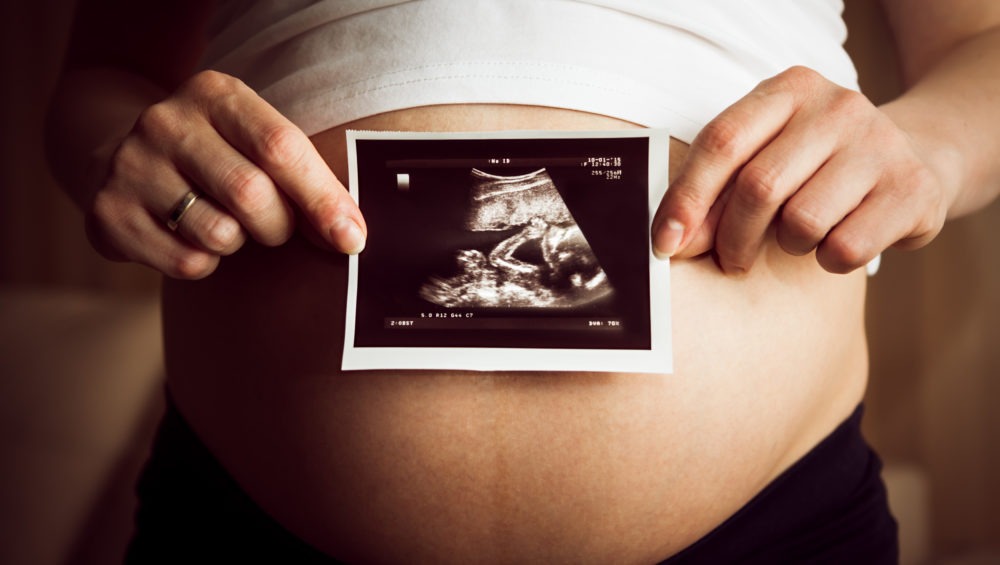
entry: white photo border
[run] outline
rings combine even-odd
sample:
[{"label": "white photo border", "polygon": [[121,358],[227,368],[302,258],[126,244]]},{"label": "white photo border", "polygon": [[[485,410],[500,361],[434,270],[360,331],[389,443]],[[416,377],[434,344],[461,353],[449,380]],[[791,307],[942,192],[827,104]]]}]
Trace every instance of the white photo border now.
[{"label": "white photo border", "polygon": [[[357,313],[358,255],[349,256],[348,286],[342,370],[398,370],[417,369],[490,371],[499,370],[514,370],[624,372],[668,374],[673,372],[672,338],[670,302],[670,264],[668,259],[658,259],[653,255],[651,240],[647,238],[649,264],[650,346],[649,350],[615,349],[558,349],[455,347],[358,347],[354,345]],[[480,132],[398,132],[350,130],[346,132],[348,153],[350,194],[359,205],[357,151],[356,140],[450,140],[535,139],[648,138],[648,200],[650,222],[668,186],[670,133],[662,129],[637,129],[632,130],[578,131],[520,130]]]}]

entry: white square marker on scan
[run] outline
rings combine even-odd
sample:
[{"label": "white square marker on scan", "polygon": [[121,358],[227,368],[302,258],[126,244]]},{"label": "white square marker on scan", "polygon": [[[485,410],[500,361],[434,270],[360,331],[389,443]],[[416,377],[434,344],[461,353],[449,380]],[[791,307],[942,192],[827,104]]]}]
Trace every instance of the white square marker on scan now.
[{"label": "white square marker on scan", "polygon": [[406,173],[397,173],[396,178],[397,190],[402,191],[410,191],[410,175]]},{"label": "white square marker on scan", "polygon": [[348,132],[350,190],[365,216],[369,234],[365,251],[350,258],[343,369],[540,370],[672,373],[669,262],[653,258],[649,232],[651,218],[667,187],[669,136],[664,130],[585,131],[526,131],[460,133]]}]

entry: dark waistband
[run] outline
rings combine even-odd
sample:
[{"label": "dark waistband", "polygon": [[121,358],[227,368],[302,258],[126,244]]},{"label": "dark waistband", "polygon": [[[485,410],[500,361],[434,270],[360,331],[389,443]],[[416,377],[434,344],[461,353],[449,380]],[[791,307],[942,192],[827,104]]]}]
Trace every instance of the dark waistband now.
[{"label": "dark waistband", "polygon": [[839,563],[894,564],[898,562],[897,526],[889,511],[885,489],[880,477],[881,461],[865,441],[861,432],[863,405],[859,405],[850,416],[809,452],[780,475],[734,515],[698,541],[663,563],[667,565],[682,565],[708,563]]}]

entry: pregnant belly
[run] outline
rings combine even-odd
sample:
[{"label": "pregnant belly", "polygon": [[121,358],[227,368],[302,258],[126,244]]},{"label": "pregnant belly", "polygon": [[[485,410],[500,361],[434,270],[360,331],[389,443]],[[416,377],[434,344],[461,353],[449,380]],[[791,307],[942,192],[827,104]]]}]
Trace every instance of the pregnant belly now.
[{"label": "pregnant belly", "polygon": [[[476,373],[425,371],[339,372],[347,262],[297,239],[279,248],[248,247],[226,260],[216,274],[200,282],[164,281],[164,315],[169,387],[182,413],[231,474],[262,507],[295,534],[332,555],[348,561],[401,562],[653,562],[675,553],[719,524],[847,417],[864,392],[867,362],[863,326],[864,274],[837,276],[822,272],[810,257],[788,257],[770,240],[749,275],[725,278],[710,257],[675,262],[671,265],[675,371],[672,375],[593,373]],[[609,118],[564,110],[482,105],[419,108],[381,115],[319,134],[313,140],[339,177],[346,180],[343,132],[345,128],[408,130],[601,129],[635,127]],[[671,162],[680,163],[686,147],[677,141],[671,147]]]}]

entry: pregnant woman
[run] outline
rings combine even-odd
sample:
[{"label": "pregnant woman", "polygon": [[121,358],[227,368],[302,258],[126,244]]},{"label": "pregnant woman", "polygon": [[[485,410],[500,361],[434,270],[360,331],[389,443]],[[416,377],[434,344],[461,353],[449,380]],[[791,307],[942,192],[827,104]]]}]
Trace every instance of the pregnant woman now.
[{"label": "pregnant woman", "polygon": [[[49,142],[54,169],[87,216],[88,236],[108,258],[140,262],[161,271],[169,408],[139,490],[142,501],[129,560],[136,562],[207,557],[221,561],[428,563],[895,562],[896,541],[876,458],[859,434],[860,407],[868,376],[864,327],[865,265],[888,246],[919,247],[934,237],[947,219],[982,207],[1000,191],[1000,73],[1000,4],[987,0],[884,0],[910,88],[898,100],[876,108],[858,93],[837,0],[776,0],[768,2],[338,0],[137,2],[81,0],[67,65],[50,114]],[[341,371],[347,253],[362,253],[367,227],[346,189],[346,129],[439,131],[616,128],[669,127],[672,186],[651,224],[654,249],[672,258],[673,375],[550,372]]]}]

